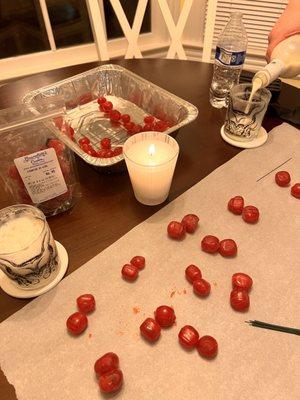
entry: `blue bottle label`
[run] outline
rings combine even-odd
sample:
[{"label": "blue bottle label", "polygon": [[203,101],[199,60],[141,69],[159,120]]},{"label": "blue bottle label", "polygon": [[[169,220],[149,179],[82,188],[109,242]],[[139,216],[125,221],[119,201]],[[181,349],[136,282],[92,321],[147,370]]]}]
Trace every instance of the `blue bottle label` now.
[{"label": "blue bottle label", "polygon": [[246,51],[236,52],[231,52],[217,46],[216,48],[215,59],[219,62],[224,65],[231,66],[239,66],[243,65],[245,59],[246,53]]}]

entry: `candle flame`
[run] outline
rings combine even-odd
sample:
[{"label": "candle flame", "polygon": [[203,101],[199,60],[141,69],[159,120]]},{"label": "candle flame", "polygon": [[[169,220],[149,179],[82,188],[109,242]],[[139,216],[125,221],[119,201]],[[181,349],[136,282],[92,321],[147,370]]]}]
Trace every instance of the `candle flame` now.
[{"label": "candle flame", "polygon": [[153,156],[155,153],[155,145],[153,144],[151,144],[148,149],[148,152],[150,156]]}]

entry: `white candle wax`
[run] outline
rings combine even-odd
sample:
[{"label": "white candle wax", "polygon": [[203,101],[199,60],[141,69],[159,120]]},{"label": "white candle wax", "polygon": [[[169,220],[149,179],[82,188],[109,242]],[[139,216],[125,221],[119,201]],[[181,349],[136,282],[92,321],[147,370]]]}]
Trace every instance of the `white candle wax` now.
[{"label": "white candle wax", "polygon": [[136,199],[142,203],[148,205],[156,205],[161,203],[166,200],[169,192],[174,171],[178,155],[178,145],[175,140],[163,133],[151,132],[145,132],[128,139],[124,146],[124,153],[126,162]]}]

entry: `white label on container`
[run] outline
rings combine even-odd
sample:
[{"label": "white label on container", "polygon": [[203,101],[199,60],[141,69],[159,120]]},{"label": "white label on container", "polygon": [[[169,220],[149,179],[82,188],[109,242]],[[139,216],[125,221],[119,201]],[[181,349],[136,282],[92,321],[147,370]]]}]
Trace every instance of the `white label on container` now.
[{"label": "white label on container", "polygon": [[15,159],[14,162],[21,176],[29,195],[34,203],[40,203],[54,198],[64,193],[68,190],[61,170],[55,150],[53,148],[49,148],[21,157]]}]

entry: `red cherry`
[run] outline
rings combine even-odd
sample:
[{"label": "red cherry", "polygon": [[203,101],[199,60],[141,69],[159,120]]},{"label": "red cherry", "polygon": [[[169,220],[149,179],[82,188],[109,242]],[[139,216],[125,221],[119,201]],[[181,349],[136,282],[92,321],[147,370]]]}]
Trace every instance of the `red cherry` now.
[{"label": "red cherry", "polygon": [[154,121],[154,117],[152,115],[148,115],[144,117],[144,120],[145,124],[152,124]]},{"label": "red cherry", "polygon": [[78,142],[81,148],[83,145],[87,145],[90,144],[90,139],[86,137],[81,137],[83,138],[80,138]]},{"label": "red cherry", "polygon": [[130,115],[126,114],[122,114],[121,116],[121,120],[125,125],[125,123],[129,123],[131,118],[130,119]]},{"label": "red cherry", "polygon": [[190,265],[186,268],[185,273],[186,279],[191,283],[195,282],[194,281],[202,278],[202,275],[200,270],[197,266],[193,265]]},{"label": "red cherry", "polygon": [[233,289],[231,292],[230,296],[230,300],[231,306],[234,310],[239,311],[247,311],[249,307],[250,303],[250,301],[248,293],[246,290],[238,289]]},{"label": "red cherry", "polygon": [[103,104],[107,101],[105,97],[100,97],[97,99],[97,103],[100,105]]},{"label": "red cherry", "polygon": [[123,381],[123,375],[121,370],[117,369],[114,370],[106,373],[100,376],[99,381],[99,385],[101,392],[106,393],[113,393],[117,391],[121,388]]},{"label": "red cherry", "polygon": [[64,131],[67,136],[72,140],[74,141],[74,139],[75,131],[74,130],[70,125],[66,124],[64,126]]},{"label": "red cherry", "polygon": [[219,253],[224,257],[232,257],[236,255],[237,253],[237,246],[235,241],[231,239],[225,239],[221,241],[220,240],[219,249]]},{"label": "red cherry", "polygon": [[193,285],[193,289],[194,293],[201,297],[205,297],[209,295],[210,293],[211,287],[210,283],[205,280],[201,278],[199,279],[194,280]]},{"label": "red cherry", "polygon": [[8,176],[12,179],[23,183],[21,176],[19,173],[19,172],[16,166],[15,165],[11,165],[8,170]]},{"label": "red cherry", "polygon": [[124,122],[124,127],[127,131],[131,131],[135,124],[132,122],[126,122],[125,124]]},{"label": "red cherry", "polygon": [[113,109],[113,105],[110,101],[106,101],[106,102],[101,104],[101,106],[103,110],[103,111],[107,113]]},{"label": "red cherry", "polygon": [[134,124],[134,125],[129,133],[133,135],[134,134],[140,133],[142,130],[142,126],[138,124]]},{"label": "red cherry", "polygon": [[51,139],[47,141],[47,147],[49,148],[53,148],[55,150],[56,154],[58,157],[62,154],[65,149],[65,144],[59,140],[57,139]]},{"label": "red cherry", "polygon": [[80,312],[76,312],[71,315],[68,318],[66,322],[67,328],[69,332],[75,335],[79,335],[80,334],[87,328],[88,324],[88,320],[85,314],[84,314]]},{"label": "red cherry", "polygon": [[201,246],[202,250],[208,253],[214,253],[218,252],[219,248],[219,239],[216,237],[212,235],[208,235],[204,237],[201,242]]},{"label": "red cherry", "polygon": [[142,256],[136,256],[131,259],[130,264],[134,266],[140,270],[144,269],[145,265],[145,258]]},{"label": "red cherry", "polygon": [[152,318],[148,318],[141,324],[140,329],[140,331],[143,337],[148,340],[148,341],[153,342],[157,341],[160,336],[161,330],[161,328],[159,324]]},{"label": "red cherry", "polygon": [[114,156],[117,156],[123,153],[123,148],[119,146],[117,148],[116,146],[113,150]]},{"label": "red cherry", "polygon": [[97,157],[97,153],[90,144],[83,144],[82,146],[81,144],[81,149],[86,153],[94,157]]},{"label": "red cherry", "polygon": [[108,158],[107,156],[107,152],[110,151],[106,149],[102,149],[98,151],[97,152],[97,157],[100,158]]},{"label": "red cherry", "polygon": [[178,335],[179,341],[181,345],[185,348],[190,349],[194,348],[198,342],[199,338],[199,334],[197,330],[193,327],[188,325],[185,325],[180,331]]},{"label": "red cherry", "polygon": [[77,305],[79,310],[83,313],[88,313],[95,310],[95,299],[93,295],[91,294],[86,294],[79,296],[76,301],[77,301]]},{"label": "red cherry", "polygon": [[185,227],[187,233],[194,233],[198,225],[199,219],[199,218],[197,215],[193,214],[187,214],[189,215],[185,215],[181,222]]},{"label": "red cherry", "polygon": [[259,209],[254,206],[250,205],[243,208],[242,217],[245,222],[249,223],[253,223],[253,224],[257,222],[259,218]]},{"label": "red cherry", "polygon": [[218,344],[216,340],[212,337],[207,335],[208,336],[205,336],[201,337],[196,345],[198,352],[202,357],[210,359],[214,358],[217,354],[218,350]]},{"label": "red cherry", "polygon": [[158,122],[154,123],[153,130],[156,131],[160,132],[164,132],[168,127],[164,121],[156,121]]},{"label": "red cherry", "polygon": [[296,198],[300,198],[300,183],[297,183],[293,185],[291,189],[291,195],[295,197]]},{"label": "red cherry", "polygon": [[151,124],[147,123],[149,124],[144,124],[143,128],[142,126],[142,131],[144,132],[153,131],[153,124]]},{"label": "red cherry", "polygon": [[97,157],[97,152],[92,148],[91,148],[87,151],[86,152],[87,154],[93,157]]},{"label": "red cherry", "polygon": [[65,102],[65,105],[67,109],[72,109],[76,107],[77,107],[77,101],[73,99],[72,100]]},{"label": "red cherry", "polygon": [[252,287],[253,283],[253,282],[252,278],[248,275],[244,273],[240,273],[240,272],[232,275],[232,285],[233,289],[239,289],[246,290],[248,293]]},{"label": "red cherry", "polygon": [[88,151],[92,150],[92,146],[89,144],[83,143],[85,144],[83,144],[80,146],[83,151],[87,153]]},{"label": "red cherry", "polygon": [[94,370],[96,374],[100,376],[108,372],[110,372],[114,370],[119,368],[119,360],[118,356],[114,353],[110,352],[105,354],[96,361],[94,365]]},{"label": "red cherry", "polygon": [[129,264],[125,264],[122,269],[121,272],[124,279],[128,281],[133,281],[137,279],[138,275],[138,271],[139,271],[137,267],[133,265]]},{"label": "red cherry", "polygon": [[228,210],[237,215],[241,215],[243,210],[244,205],[244,201],[243,197],[239,196],[234,196],[236,197],[231,198],[228,203]]},{"label": "red cherry", "polygon": [[59,117],[54,117],[53,120],[56,127],[60,130],[62,129],[63,121],[63,117],[61,116],[57,116]]},{"label": "red cherry", "polygon": [[121,113],[117,110],[111,110],[109,114],[110,120],[115,122],[119,121],[121,117]]},{"label": "red cherry", "polygon": [[177,240],[183,239],[185,235],[185,229],[184,225],[180,222],[176,221],[171,221],[168,225],[167,230],[169,237],[170,237]]},{"label": "red cherry", "polygon": [[60,167],[63,175],[66,181],[67,180],[70,178],[70,174],[71,170],[70,163],[66,160],[64,158],[60,158],[59,161]]},{"label": "red cherry", "polygon": [[168,306],[164,305],[158,307],[155,312],[155,318],[156,322],[161,326],[159,327],[171,327],[174,323],[176,319],[176,317],[173,308],[172,308]]},{"label": "red cherry", "polygon": [[171,127],[175,125],[175,122],[172,122],[171,120],[168,120],[164,121],[167,127]]},{"label": "red cherry", "polygon": [[111,139],[107,137],[105,137],[100,141],[100,145],[102,149],[111,149]]},{"label": "red cherry", "polygon": [[107,151],[106,149],[106,158],[109,158],[114,157],[114,151],[112,149],[108,149]]},{"label": "red cherry", "polygon": [[277,185],[282,186],[280,187],[288,186],[291,180],[290,174],[286,171],[280,171],[276,173],[275,177],[275,181]]}]

